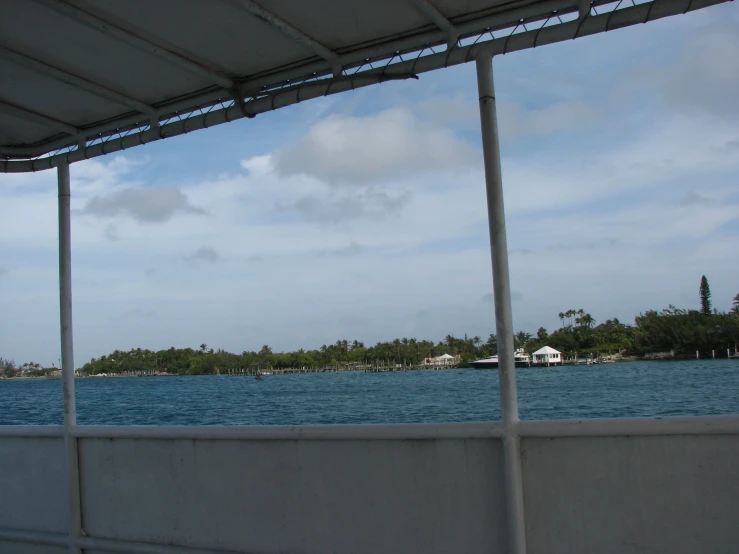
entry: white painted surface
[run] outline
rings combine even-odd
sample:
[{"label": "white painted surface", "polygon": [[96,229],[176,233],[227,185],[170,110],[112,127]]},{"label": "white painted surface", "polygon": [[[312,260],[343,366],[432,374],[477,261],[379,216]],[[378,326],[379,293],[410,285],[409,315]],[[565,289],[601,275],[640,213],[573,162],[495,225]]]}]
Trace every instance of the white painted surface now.
[{"label": "white painted surface", "polygon": [[507,542],[511,554],[526,554],[525,520],[522,487],[520,443],[517,427],[519,421],[514,342],[512,317],[511,296],[499,138],[491,51],[480,52],[476,59],[476,67],[484,165],[493,281],[495,319],[498,348],[498,363],[500,402],[503,427],[504,475],[506,508]]},{"label": "white painted surface", "polygon": [[530,554],[585,553],[612,554],[692,554],[696,553],[735,554],[739,547],[739,436],[705,436],[633,437],[582,437],[523,440],[524,489],[527,521],[527,535]]},{"label": "white painted surface", "polygon": [[238,441],[182,440],[80,439],[83,518],[86,534],[102,537],[252,552],[441,553],[477,553],[501,551],[504,547],[502,457],[499,439],[452,440]]},{"label": "white painted surface", "polygon": [[[0,440],[0,528],[66,533],[68,529],[67,515],[68,511],[67,477],[64,442],[62,438],[32,438],[4,437]],[[7,551],[0,549],[3,554]]]},{"label": "white painted surface", "polygon": [[[501,438],[491,437],[496,424],[458,424],[451,426],[350,426],[274,428],[272,437],[260,427],[250,435],[245,428],[189,428],[156,428],[156,433],[134,427],[75,427],[74,434],[79,437],[83,516],[87,545],[101,545],[100,554],[123,552],[190,554],[188,548],[252,553],[471,552],[506,552]],[[739,541],[739,417],[521,422],[517,428],[522,441],[527,550],[530,554],[589,553],[736,554]],[[0,427],[0,554],[59,554],[68,550],[31,544],[29,536],[57,544],[66,540],[68,509],[63,441],[59,429]],[[434,429],[446,438],[432,438]]]}]

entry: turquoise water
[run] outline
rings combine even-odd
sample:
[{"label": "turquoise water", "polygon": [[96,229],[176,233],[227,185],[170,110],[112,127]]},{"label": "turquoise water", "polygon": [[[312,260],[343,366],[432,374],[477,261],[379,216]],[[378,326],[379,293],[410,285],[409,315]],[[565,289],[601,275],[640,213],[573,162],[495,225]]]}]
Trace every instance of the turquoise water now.
[{"label": "turquoise water", "polygon": [[[76,383],[78,424],[141,425],[190,425],[235,424],[265,425],[464,422],[500,419],[497,370],[456,370],[385,373],[329,373],[269,376],[258,382],[253,377],[219,376],[78,379]],[[739,414],[739,361],[729,360],[618,363],[607,365],[518,370],[519,407],[522,419],[557,419]],[[61,380],[0,380],[0,424],[62,424]]]}]

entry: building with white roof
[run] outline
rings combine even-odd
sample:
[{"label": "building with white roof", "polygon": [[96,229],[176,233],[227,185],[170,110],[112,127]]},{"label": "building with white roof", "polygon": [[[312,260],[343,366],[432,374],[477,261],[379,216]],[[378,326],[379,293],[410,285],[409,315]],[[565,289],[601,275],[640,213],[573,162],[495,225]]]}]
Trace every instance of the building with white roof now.
[{"label": "building with white roof", "polygon": [[425,358],[422,365],[426,366],[437,367],[443,367],[454,366],[460,361],[461,357],[460,355],[453,356],[446,353],[442,355],[437,357]]},{"label": "building with white roof", "polygon": [[533,364],[539,366],[562,365],[563,360],[562,353],[548,346],[544,346],[533,353]]}]

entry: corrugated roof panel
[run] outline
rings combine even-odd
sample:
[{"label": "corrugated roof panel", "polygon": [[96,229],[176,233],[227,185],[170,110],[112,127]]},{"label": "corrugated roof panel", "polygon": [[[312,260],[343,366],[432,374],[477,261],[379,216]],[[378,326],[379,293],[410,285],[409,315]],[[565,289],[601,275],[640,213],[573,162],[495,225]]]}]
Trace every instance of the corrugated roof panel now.
[{"label": "corrugated roof panel", "polygon": [[446,16],[450,19],[454,19],[467,14],[476,14],[490,10],[509,9],[538,3],[542,3],[538,0],[496,0],[492,1],[488,0],[433,0],[433,4]]},{"label": "corrugated roof panel", "polygon": [[433,23],[410,1],[386,0],[347,0],[340,2],[333,0],[315,0],[308,2],[296,2],[292,0],[272,0],[262,4],[272,12],[295,26],[327,47],[336,50],[399,34],[421,27],[433,27]]},{"label": "corrugated roof panel", "polygon": [[3,15],[0,19],[0,30],[1,44],[17,52],[25,54],[75,74],[100,83],[146,102],[154,102],[207,87],[212,84],[206,79],[173,66],[150,54],[134,48],[91,28],[30,1],[10,1],[3,3]]},{"label": "corrugated roof panel", "polygon": [[[19,172],[53,167],[63,159],[43,157],[61,149],[64,162],[76,161],[276,109],[309,99],[396,79],[414,78],[421,73],[470,61],[481,48],[497,55],[608,31],[718,4],[727,0],[654,0],[636,3],[592,0],[592,6],[615,5],[613,13],[579,12],[580,0],[285,0],[126,0],[3,0],[0,25],[0,170]],[[485,30],[489,28],[518,28],[514,36],[493,36]],[[548,24],[518,27],[519,20]],[[456,43],[457,32],[471,40]]]},{"label": "corrugated roof panel", "polygon": [[[131,109],[57,81],[0,59],[0,75],[4,76],[0,81],[0,99],[16,106],[51,117],[74,126],[79,127],[129,112]],[[49,128],[35,139],[39,140],[49,133]]]},{"label": "corrugated roof panel", "polygon": [[30,143],[38,140],[39,136],[44,137],[54,134],[47,127],[30,122],[26,120],[15,117],[6,113],[0,109],[0,144],[17,144]]},{"label": "corrugated roof panel", "polygon": [[85,9],[112,22],[125,22],[125,26],[135,28],[141,37],[152,38],[169,49],[206,66],[234,75],[248,75],[260,72],[298,60],[314,57],[315,53],[286,36],[244,10],[224,1],[182,0],[128,0],[121,2],[106,0],[74,1],[76,6],[87,6]]}]

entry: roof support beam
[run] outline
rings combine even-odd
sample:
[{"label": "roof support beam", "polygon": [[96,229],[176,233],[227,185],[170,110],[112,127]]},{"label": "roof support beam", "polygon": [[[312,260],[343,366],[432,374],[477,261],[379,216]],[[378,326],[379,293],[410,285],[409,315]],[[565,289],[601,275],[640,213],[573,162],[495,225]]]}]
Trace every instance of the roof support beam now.
[{"label": "roof support beam", "polygon": [[20,66],[31,70],[39,74],[53,79],[70,86],[90,93],[102,98],[130,108],[149,116],[158,124],[158,114],[155,108],[111,89],[77,76],[38,60],[0,46],[0,57]]},{"label": "roof support beam", "polygon": [[60,0],[35,0],[45,7],[78,22],[103,34],[109,36],[173,65],[205,78],[217,85],[228,90],[236,89],[236,83],[229,77],[219,72],[204,67],[197,63],[154,43],[140,37],[132,30],[123,28],[117,24],[112,24],[97,17],[76,6]]},{"label": "roof support beam", "polygon": [[28,110],[5,102],[0,101],[0,111],[14,117],[64,133],[79,138],[81,135],[81,130],[73,126],[33,111]]},{"label": "roof support beam", "polygon": [[311,50],[317,55],[330,63],[335,76],[339,75],[343,69],[340,56],[333,51],[310,37],[284,20],[263,8],[251,0],[226,0],[231,4],[235,6],[240,7],[278,31]]},{"label": "roof support beam", "polygon": [[447,45],[449,49],[453,48],[457,43],[460,33],[452,23],[428,0],[411,0],[421,12],[425,15],[439,28],[447,33],[448,37]]}]

